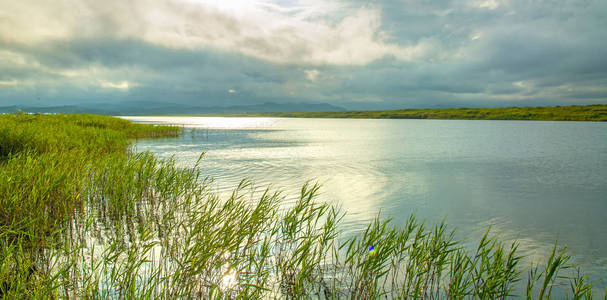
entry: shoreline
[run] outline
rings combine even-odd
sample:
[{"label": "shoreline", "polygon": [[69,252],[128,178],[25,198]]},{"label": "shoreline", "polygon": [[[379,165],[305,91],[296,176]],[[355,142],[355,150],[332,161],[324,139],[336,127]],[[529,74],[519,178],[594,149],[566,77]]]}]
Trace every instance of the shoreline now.
[{"label": "shoreline", "polygon": [[597,104],[596,105],[543,107],[516,107],[494,108],[435,108],[413,109],[381,110],[340,111],[328,112],[265,112],[186,114],[154,115],[158,116],[179,116],[222,117],[272,117],[295,118],[327,118],[350,119],[413,119],[436,120],[502,120],[525,121],[571,121],[594,122],[607,122],[607,105]]}]

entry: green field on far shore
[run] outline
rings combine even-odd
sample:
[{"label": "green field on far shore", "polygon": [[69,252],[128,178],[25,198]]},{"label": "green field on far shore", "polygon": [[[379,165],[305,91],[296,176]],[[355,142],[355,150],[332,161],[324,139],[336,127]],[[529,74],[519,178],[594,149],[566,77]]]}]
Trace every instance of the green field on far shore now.
[{"label": "green field on far shore", "polygon": [[554,121],[607,121],[607,105],[595,104],[596,105],[572,106],[536,107],[479,108],[447,108],[425,109],[413,109],[358,111],[318,112],[287,112],[222,114],[222,116],[241,117],[285,117],[308,118],[350,118],[373,119],[435,119],[458,120],[531,120]]}]

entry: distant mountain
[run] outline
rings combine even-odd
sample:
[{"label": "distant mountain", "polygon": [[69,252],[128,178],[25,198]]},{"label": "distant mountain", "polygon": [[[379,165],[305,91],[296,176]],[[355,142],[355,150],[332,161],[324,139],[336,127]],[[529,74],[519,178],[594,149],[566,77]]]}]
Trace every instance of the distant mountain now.
[{"label": "distant mountain", "polygon": [[230,106],[214,106],[210,107],[189,105],[171,104],[155,102],[126,102],[122,103],[103,103],[61,106],[40,107],[28,106],[12,106],[0,107],[0,113],[11,113],[20,110],[30,113],[84,113],[108,115],[165,115],[188,114],[218,114],[241,113],[280,112],[326,112],[345,111],[345,108],[325,103],[280,103],[268,102],[261,104],[242,105]]}]

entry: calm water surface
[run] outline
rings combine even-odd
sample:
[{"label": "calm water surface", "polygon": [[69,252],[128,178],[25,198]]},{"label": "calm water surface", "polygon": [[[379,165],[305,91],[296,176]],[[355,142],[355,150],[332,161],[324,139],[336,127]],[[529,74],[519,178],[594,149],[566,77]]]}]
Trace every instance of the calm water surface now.
[{"label": "calm water surface", "polygon": [[133,121],[184,125],[186,131],[182,137],[138,141],[135,145],[139,151],[151,151],[162,157],[174,156],[180,166],[193,166],[202,151],[206,152],[202,165],[203,172],[216,179],[214,187],[219,194],[228,193],[244,178],[250,179],[261,189],[270,184],[283,191],[287,201],[293,201],[302,185],[310,179],[322,184],[320,200],[338,203],[348,213],[343,223],[346,234],[357,232],[381,211],[383,217],[391,217],[397,223],[403,223],[411,213],[434,224],[445,218],[449,226],[456,229],[457,237],[473,245],[490,225],[503,241],[520,240],[522,253],[534,258],[548,255],[557,239],[559,244],[566,245],[578,264],[598,278],[607,278],[607,123],[505,121],[395,120],[163,117],[126,117]]}]

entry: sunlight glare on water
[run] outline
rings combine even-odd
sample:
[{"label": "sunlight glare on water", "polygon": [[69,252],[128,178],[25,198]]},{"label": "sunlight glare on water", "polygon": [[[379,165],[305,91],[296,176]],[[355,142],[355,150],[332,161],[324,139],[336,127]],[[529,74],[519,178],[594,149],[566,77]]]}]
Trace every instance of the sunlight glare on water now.
[{"label": "sunlight glare on water", "polygon": [[[155,123],[174,124],[192,128],[219,129],[255,129],[268,128],[272,126],[272,124],[276,122],[277,118],[240,118],[218,117],[140,117],[132,117],[122,117],[134,121],[148,123],[154,122]],[[177,118],[178,123],[174,122]]]},{"label": "sunlight glare on water", "polygon": [[472,249],[489,227],[506,243],[516,239],[520,242],[520,253],[530,258],[547,257],[557,239],[574,257],[574,262],[601,278],[607,276],[607,227],[603,225],[607,212],[607,123],[559,122],[481,121],[300,119],[260,118],[127,117],[142,122],[179,124],[185,126],[185,132],[181,137],[139,140],[134,147],[139,151],[151,151],[162,157],[174,157],[179,165],[185,167],[193,166],[202,151],[207,152],[200,167],[205,174],[215,178],[214,189],[221,195],[229,195],[243,178],[249,179],[262,189],[269,185],[282,191],[287,203],[295,201],[302,185],[310,180],[322,184],[318,200],[334,203],[342,207],[347,214],[342,223],[345,235],[358,233],[381,211],[383,218],[391,217],[395,224],[403,224],[411,213],[433,225],[445,218],[449,228],[456,229],[456,236]]}]

